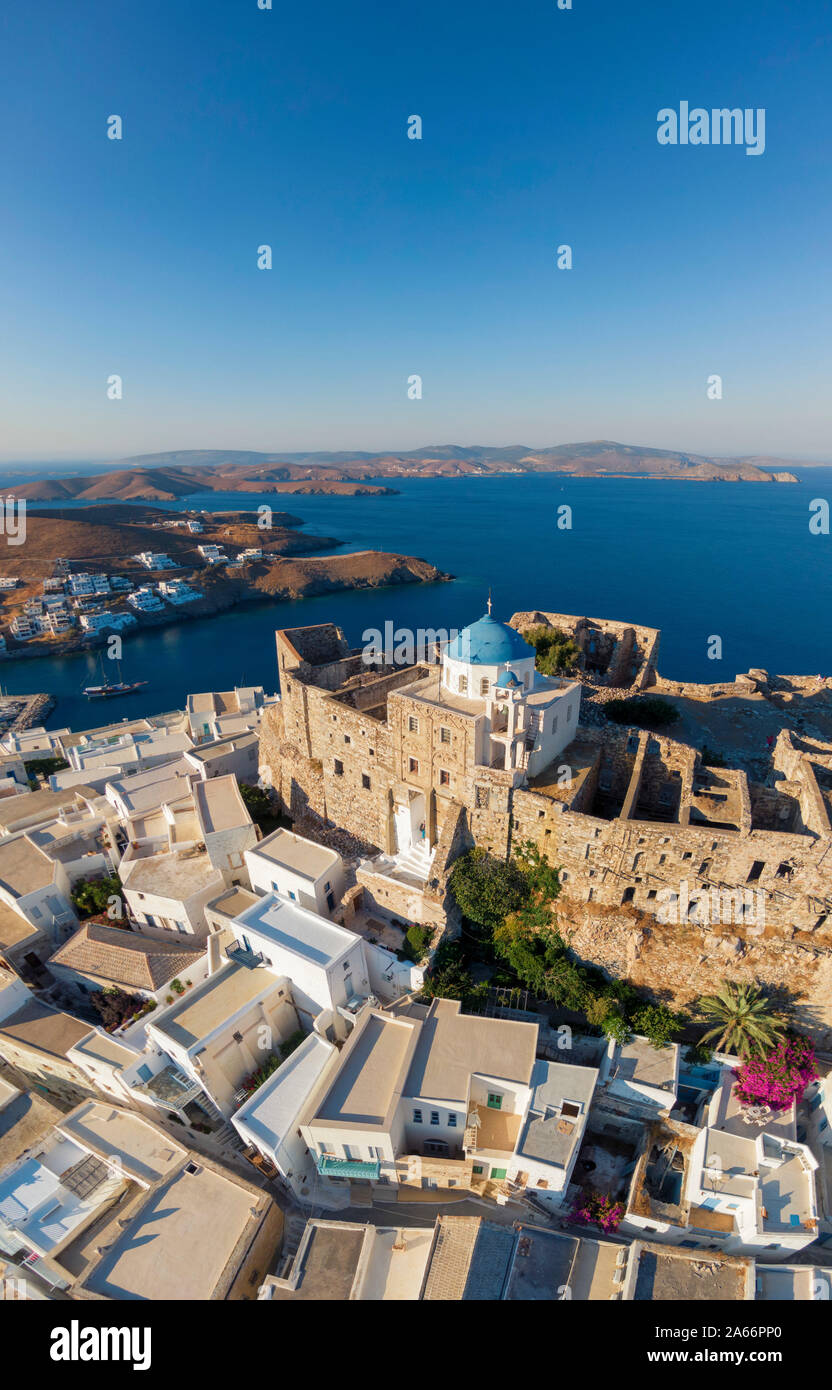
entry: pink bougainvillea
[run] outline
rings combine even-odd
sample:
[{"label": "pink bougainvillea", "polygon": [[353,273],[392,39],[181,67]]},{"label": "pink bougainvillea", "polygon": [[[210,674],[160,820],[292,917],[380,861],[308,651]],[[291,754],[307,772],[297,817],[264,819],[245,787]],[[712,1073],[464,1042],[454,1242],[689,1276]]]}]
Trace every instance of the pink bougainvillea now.
[{"label": "pink bougainvillea", "polygon": [[767,1104],[774,1110],[786,1109],[801,1099],[806,1087],[818,1074],[812,1041],[791,1035],[776,1046],[767,1056],[754,1058],[744,1063],[737,1072],[736,1095],[743,1104]]},{"label": "pink bougainvillea", "polygon": [[613,1201],[612,1196],[591,1192],[579,1195],[571,1213],[572,1220],[597,1225],[606,1233],[614,1232],[618,1227],[624,1213],[623,1203]]}]

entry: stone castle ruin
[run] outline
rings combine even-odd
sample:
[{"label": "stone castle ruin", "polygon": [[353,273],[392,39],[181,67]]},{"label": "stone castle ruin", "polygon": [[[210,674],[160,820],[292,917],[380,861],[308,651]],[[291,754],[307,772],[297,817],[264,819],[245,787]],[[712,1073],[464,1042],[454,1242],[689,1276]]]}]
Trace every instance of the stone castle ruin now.
[{"label": "stone castle ruin", "polygon": [[[327,841],[354,859],[357,890],[372,913],[453,933],[457,926],[446,883],[455,858],[475,843],[505,857],[517,842],[532,840],[561,871],[558,923],[577,955],[681,1008],[726,979],[754,980],[792,1006],[802,1025],[820,1040],[832,1040],[832,712],[828,693],[803,678],[773,678],[756,671],[721,686],[671,686],[656,671],[660,632],[635,625],[531,611],[502,624],[486,615],[446,647],[439,665],[368,665],[331,623],[277,633],[281,701],[263,717],[261,765],[300,832]],[[645,691],[686,697],[688,710],[711,712],[722,699],[775,720],[764,773],[707,764],[694,742],[613,724],[602,717],[597,701]],[[542,677],[522,633],[546,624],[568,633],[582,651],[575,678]],[[805,730],[794,710],[806,706],[822,729]]]}]

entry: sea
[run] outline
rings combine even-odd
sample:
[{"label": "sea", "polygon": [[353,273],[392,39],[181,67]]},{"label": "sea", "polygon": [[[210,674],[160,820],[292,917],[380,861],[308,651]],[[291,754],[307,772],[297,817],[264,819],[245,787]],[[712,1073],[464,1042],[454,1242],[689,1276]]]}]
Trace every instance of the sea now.
[{"label": "sea", "polygon": [[330,621],[341,626],[351,645],[361,644],[372,629],[458,629],[484,614],[490,594],[494,615],[506,621],[514,611],[537,609],[633,622],[662,629],[659,668],[668,679],[719,682],[756,666],[777,673],[832,674],[832,536],[809,529],[818,500],[832,500],[832,467],[806,467],[797,484],[711,483],[620,478],[569,479],[553,475],[377,480],[398,490],[395,496],[355,496],[207,493],[166,504],[170,509],[253,510],[261,503],[302,517],[306,533],[340,538],[339,553],[373,549],[420,556],[455,577],[448,583],[396,586],[239,607],[220,615],[124,636],[123,679],[149,682],[133,696],[91,704],[80,691],[100,678],[98,653],[0,662],[0,683],[7,693],[50,692],[57,700],[47,726],[83,729],[108,721],[182,708],[189,693],[250,683],[276,690],[275,629]]}]

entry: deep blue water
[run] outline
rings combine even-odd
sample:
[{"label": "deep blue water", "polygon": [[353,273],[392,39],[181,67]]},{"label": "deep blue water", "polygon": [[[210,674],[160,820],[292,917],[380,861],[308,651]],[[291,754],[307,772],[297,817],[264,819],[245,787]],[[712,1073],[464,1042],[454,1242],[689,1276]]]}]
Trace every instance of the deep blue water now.
[{"label": "deep blue water", "polygon": [[[397,497],[357,497],[226,494],[195,495],[169,507],[255,508],[260,501],[303,517],[306,531],[342,538],[342,550],[381,549],[421,556],[458,577],[452,584],[402,586],[251,607],[125,638],[124,678],[147,679],[150,685],[134,697],[90,705],[79,692],[96,672],[98,655],[0,663],[0,680],[9,692],[49,691],[59,698],[49,724],[82,728],[104,720],[182,707],[188,692],[231,687],[244,681],[276,688],[274,629],[331,620],[341,625],[351,643],[387,620],[404,627],[460,627],[483,613],[490,586],[496,615],[507,620],[514,610],[535,608],[638,622],[662,628],[660,670],[667,678],[718,681],[757,665],[782,673],[832,673],[829,618],[832,611],[832,537],[809,533],[809,501],[818,497],[832,498],[832,468],[806,468],[798,485],[661,482],[620,479],[563,479],[551,475],[461,479],[396,480]],[[723,639],[722,661],[707,659],[707,640],[715,633]],[[572,506],[572,530],[557,529],[557,507]]]}]

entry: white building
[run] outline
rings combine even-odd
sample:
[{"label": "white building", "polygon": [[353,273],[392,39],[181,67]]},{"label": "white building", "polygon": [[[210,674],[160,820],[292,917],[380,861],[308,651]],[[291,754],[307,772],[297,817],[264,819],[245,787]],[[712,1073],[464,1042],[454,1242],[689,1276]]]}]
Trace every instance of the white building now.
[{"label": "white building", "polygon": [[296,1050],[232,1117],[232,1124],[246,1143],[251,1145],[272,1162],[299,1200],[313,1201],[318,1176],[315,1162],[299,1130],[299,1125],[311,1095],[337,1055],[336,1047],[313,1031]]},{"label": "white building", "polygon": [[79,619],[80,625],[85,631],[96,633],[107,631],[120,631],[136,624],[137,620],[133,615],[126,612],[104,611],[82,613]]},{"label": "white building", "polygon": [[586,1128],[589,1111],[599,1072],[591,1067],[539,1060],[534,1065],[531,1082],[532,1094],[513,1157],[508,1168],[507,1180],[545,1205],[556,1208],[563,1203]]},{"label": "white building", "polygon": [[206,692],[188,696],[186,711],[190,733],[195,742],[215,741],[220,738],[258,729],[264,708],[276,697],[266,697],[263,686],[236,688],[230,691]]},{"label": "white building", "polygon": [[144,613],[164,612],[164,604],[158,596],[150,586],[141,586],[127,597],[127,601],[136,611]]},{"label": "white building", "polygon": [[187,584],[184,580],[178,579],[167,581],[161,581],[157,587],[161,596],[174,605],[183,605],[197,600],[203,597],[202,591],[194,588]]},{"label": "white building", "polygon": [[677,1097],[680,1062],[680,1046],[674,1043],[658,1048],[643,1036],[633,1035],[625,1045],[620,1045],[610,1038],[600,1069],[599,1081],[608,1095],[627,1103],[635,1109],[658,1112],[671,1110]]},{"label": "white building", "polygon": [[331,917],[341,899],[344,889],[343,861],[338,853],[280,827],[246,852],[246,859],[252,890],[265,894],[274,892],[326,917]]},{"label": "white building", "polygon": [[299,1127],[324,1183],[316,1189],[316,1200],[326,1205],[343,1205],[343,1185],[355,1181],[426,1186],[453,1186],[467,1187],[505,1184],[529,1102],[537,1039],[537,1025],[461,1014],[459,1001],[434,999],[429,1008],[416,1005],[384,1013],[365,1007],[338,1056],[311,1097],[305,1120]]},{"label": "white building", "polygon": [[154,572],[166,569],[174,569],[180,567],[165,553],[161,552],[143,551],[132,557],[137,560],[147,569]]},{"label": "white building", "polygon": [[228,563],[228,558],[223,549],[215,544],[211,543],[198,546],[199,553],[208,565],[214,565]]},{"label": "white building", "polygon": [[293,999],[302,1023],[308,1030],[320,1014],[334,1015],[329,1024],[333,1036],[344,1036],[346,1027],[371,991],[363,938],[309,910],[272,893],[258,901],[234,920],[232,928],[241,958],[258,959],[292,981]]},{"label": "white building", "polygon": [[204,1090],[206,1096],[227,1119],[245,1099],[240,1090],[247,1077],[256,1073],[280,1046],[300,1030],[289,980],[269,970],[253,970],[232,961],[189,991],[177,1003],[151,1017],[146,1033],[155,1047]]}]

